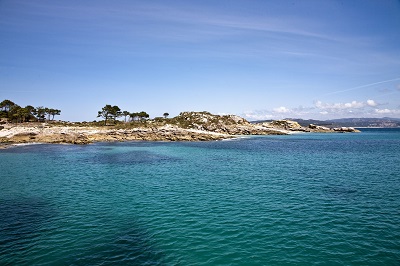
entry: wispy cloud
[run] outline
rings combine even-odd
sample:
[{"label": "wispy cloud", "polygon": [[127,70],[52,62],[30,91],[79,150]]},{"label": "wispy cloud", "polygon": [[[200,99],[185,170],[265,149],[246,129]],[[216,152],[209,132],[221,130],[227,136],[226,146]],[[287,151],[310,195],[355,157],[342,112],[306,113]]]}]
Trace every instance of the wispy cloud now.
[{"label": "wispy cloud", "polygon": [[275,119],[275,118],[271,111],[265,110],[254,110],[250,111],[245,111],[239,115],[251,121],[258,120],[262,120]]},{"label": "wispy cloud", "polygon": [[383,115],[399,115],[400,113],[400,109],[391,109],[385,108],[383,109],[376,109],[374,110],[376,114]]},{"label": "wispy cloud", "polygon": [[[242,36],[261,32],[264,39],[267,35],[275,40],[286,41],[302,38],[323,40],[331,42],[339,41],[343,37],[338,35],[326,34],[321,27],[316,27],[317,23],[311,19],[303,17],[289,16],[282,18],[281,14],[265,16],[243,15],[238,16],[225,14],[222,10],[207,8],[203,6],[171,6],[163,3],[145,2],[139,3],[112,5],[96,5],[84,3],[77,5],[47,1],[35,2],[15,1],[25,8],[20,12],[24,15],[12,22],[26,24],[30,19],[32,24],[40,24],[43,18],[47,18],[55,22],[47,25],[48,28],[55,27],[70,27],[80,25],[74,29],[79,32],[84,31],[97,31],[116,36],[126,35],[144,36],[148,37],[191,42],[202,40],[218,40],[225,37]],[[61,20],[62,24],[56,23]],[[150,28],[152,30],[144,30]]]},{"label": "wispy cloud", "polygon": [[400,113],[398,109],[376,108],[383,105],[369,98],[367,101],[353,101],[341,103],[327,103],[320,101],[314,102],[314,106],[301,106],[293,108],[282,106],[270,109],[250,111],[244,112],[242,115],[250,120],[276,119],[291,118],[297,118],[328,119],[334,118],[357,117],[375,117],[384,114],[399,115]]},{"label": "wispy cloud", "polygon": [[[63,32],[56,37],[64,43],[77,46],[87,53],[114,54],[118,53],[130,56],[160,56],[237,58],[242,59],[246,58],[253,59],[274,57],[295,59],[323,62],[326,68],[329,64],[336,65],[363,64],[357,60],[350,60],[349,56],[353,58],[357,55],[356,51],[342,53],[341,51],[371,43],[373,39],[366,40],[364,36],[346,36],[334,31],[327,31],[324,25],[331,22],[317,20],[316,18],[293,14],[283,16],[282,13],[263,15],[229,12],[223,9],[202,5],[190,4],[172,5],[161,2],[129,2],[114,4],[103,4],[96,5],[86,2],[75,4],[65,2],[61,3],[52,1],[16,1],[22,11],[10,21],[2,21],[7,28],[16,22],[26,29],[40,30],[43,34]],[[50,45],[49,49],[63,49],[58,45]],[[181,43],[188,44],[185,48],[180,47]],[[98,49],[86,49],[90,46]],[[48,20],[52,23],[43,23]]]},{"label": "wispy cloud", "polygon": [[315,112],[315,107],[305,107],[301,106],[293,108],[289,108],[282,106],[279,107],[270,109],[247,111],[246,111],[241,114],[244,117],[250,120],[265,120],[274,119],[295,118],[301,118],[313,116],[313,112]]},{"label": "wispy cloud", "polygon": [[341,90],[339,90],[322,95],[322,96],[326,96],[341,93],[351,91],[368,87],[385,83],[396,81],[400,80],[400,77],[396,77],[398,78],[395,78],[387,80],[376,82],[363,85],[347,89]]},{"label": "wispy cloud", "polygon": [[[106,0],[92,1],[13,0],[1,2],[0,15],[0,34],[3,38],[0,44],[0,62],[5,70],[0,73],[5,88],[19,94],[21,89],[34,86],[50,89],[66,81],[76,84],[91,84],[89,90],[101,83],[102,89],[96,90],[98,94],[108,90],[107,85],[118,90],[118,95],[134,94],[133,90],[140,87],[152,90],[140,89],[136,99],[148,99],[140,94],[155,95],[167,87],[177,95],[186,95],[189,90],[200,87],[217,93],[212,98],[222,97],[218,105],[222,112],[225,108],[253,108],[258,110],[245,113],[246,117],[257,119],[297,117],[340,116],[374,114],[395,110],[400,94],[400,77],[396,71],[400,66],[396,17],[384,13],[372,22],[376,27],[369,29],[358,18],[367,18],[376,11],[373,7],[375,3],[366,8],[343,3],[340,8],[331,13],[332,1],[307,1],[293,5],[292,1],[233,1],[228,4],[216,1],[110,1]],[[180,100],[165,93],[161,100],[142,100],[151,108]],[[200,101],[196,97],[188,98],[188,104],[197,106]],[[231,97],[235,104],[225,98],[233,91],[238,92],[238,98]],[[210,101],[204,101],[205,108],[215,108]],[[325,93],[326,98],[316,95],[317,90]],[[255,102],[245,101],[253,96]],[[389,90],[378,92],[383,86]],[[321,100],[314,103],[310,99]],[[295,107],[301,104],[306,107]]]},{"label": "wispy cloud", "polygon": [[332,118],[345,117],[379,117],[382,115],[392,115],[396,116],[400,115],[400,109],[380,108],[375,107],[387,105],[375,102],[377,101],[370,99],[364,102],[358,101],[353,101],[345,103],[324,103],[320,101],[316,101],[314,105],[318,109],[320,114],[326,117]]},{"label": "wispy cloud", "polygon": [[276,113],[289,113],[290,111],[291,110],[283,106],[280,107],[276,108],[275,108],[272,110]]},{"label": "wispy cloud", "polygon": [[337,110],[344,109],[354,109],[368,107],[374,107],[378,105],[374,100],[373,100],[370,99],[365,102],[363,102],[353,101],[345,103],[323,103],[323,102],[318,100],[318,101],[315,102],[315,107],[319,108],[320,109]]}]

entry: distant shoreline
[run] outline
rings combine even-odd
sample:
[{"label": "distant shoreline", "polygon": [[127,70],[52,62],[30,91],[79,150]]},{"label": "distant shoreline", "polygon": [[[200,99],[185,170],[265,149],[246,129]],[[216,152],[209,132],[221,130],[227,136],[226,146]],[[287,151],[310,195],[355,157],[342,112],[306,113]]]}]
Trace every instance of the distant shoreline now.
[{"label": "distant shoreline", "polygon": [[375,129],[400,129],[400,127],[355,127],[355,128],[359,129],[357,128],[364,129],[370,129],[368,128]]}]

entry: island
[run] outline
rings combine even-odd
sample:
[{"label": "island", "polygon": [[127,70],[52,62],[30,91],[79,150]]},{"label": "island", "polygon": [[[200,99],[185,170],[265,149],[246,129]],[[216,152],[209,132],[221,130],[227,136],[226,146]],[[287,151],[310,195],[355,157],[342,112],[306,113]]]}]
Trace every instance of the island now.
[{"label": "island", "polygon": [[114,123],[110,125],[100,122],[68,122],[58,121],[36,122],[14,123],[3,122],[0,126],[0,143],[3,148],[14,144],[23,143],[56,143],[87,144],[95,142],[126,141],[204,141],[219,140],[235,138],[246,135],[286,135],[301,132],[360,132],[352,127],[330,128],[310,124],[308,127],[303,127],[296,122],[288,120],[282,120],[260,123],[252,123],[241,117],[234,115],[217,115],[205,112],[181,112],[178,116],[171,118],[161,117],[136,121]]}]

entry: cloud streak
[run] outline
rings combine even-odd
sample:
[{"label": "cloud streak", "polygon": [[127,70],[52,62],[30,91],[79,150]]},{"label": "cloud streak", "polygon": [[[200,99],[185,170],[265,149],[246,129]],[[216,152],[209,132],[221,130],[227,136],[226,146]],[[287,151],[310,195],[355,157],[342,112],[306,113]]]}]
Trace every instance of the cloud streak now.
[{"label": "cloud streak", "polygon": [[381,81],[367,84],[351,88],[343,90],[340,90],[332,92],[323,95],[321,96],[326,96],[341,93],[351,91],[363,88],[370,87],[376,85],[382,84],[395,81],[400,80],[400,77],[397,77],[397,78]]}]

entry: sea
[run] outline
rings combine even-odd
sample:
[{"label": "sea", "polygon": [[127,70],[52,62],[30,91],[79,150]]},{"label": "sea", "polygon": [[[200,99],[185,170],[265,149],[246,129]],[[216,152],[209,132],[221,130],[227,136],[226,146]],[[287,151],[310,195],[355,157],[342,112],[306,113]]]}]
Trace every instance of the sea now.
[{"label": "sea", "polygon": [[253,136],[224,141],[196,142],[148,142],[98,143],[87,145],[61,145],[47,144],[21,145],[0,151],[0,265],[400,265],[400,129],[362,129],[362,133],[307,133],[282,136]]}]

